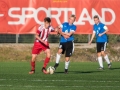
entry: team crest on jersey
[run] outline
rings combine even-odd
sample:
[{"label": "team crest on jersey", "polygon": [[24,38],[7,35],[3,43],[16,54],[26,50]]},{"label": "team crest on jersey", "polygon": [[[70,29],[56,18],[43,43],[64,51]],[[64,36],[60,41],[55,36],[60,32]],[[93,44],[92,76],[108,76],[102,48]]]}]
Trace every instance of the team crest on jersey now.
[{"label": "team crest on jersey", "polygon": [[100,27],[98,27],[98,30],[100,30]]},{"label": "team crest on jersey", "polygon": [[63,27],[68,27],[66,25]]},{"label": "team crest on jersey", "polygon": [[68,30],[65,30],[65,33],[68,33]]}]

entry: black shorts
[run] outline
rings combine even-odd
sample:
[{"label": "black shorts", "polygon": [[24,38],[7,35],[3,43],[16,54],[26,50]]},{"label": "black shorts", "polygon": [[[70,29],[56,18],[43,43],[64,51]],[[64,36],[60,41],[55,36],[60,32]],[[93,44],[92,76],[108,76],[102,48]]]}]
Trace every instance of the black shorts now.
[{"label": "black shorts", "polygon": [[62,49],[62,54],[66,53],[65,54],[65,57],[70,57],[74,51],[74,42],[72,41],[67,41],[69,42],[61,43],[60,42],[59,49]]},{"label": "black shorts", "polygon": [[97,42],[97,53],[103,51],[107,50],[106,49],[107,42]]}]

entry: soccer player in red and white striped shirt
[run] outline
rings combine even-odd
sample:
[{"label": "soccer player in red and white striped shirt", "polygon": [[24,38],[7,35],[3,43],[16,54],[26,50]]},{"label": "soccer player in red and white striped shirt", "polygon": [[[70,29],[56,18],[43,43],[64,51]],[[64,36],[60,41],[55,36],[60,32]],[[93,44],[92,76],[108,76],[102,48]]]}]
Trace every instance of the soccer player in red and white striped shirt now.
[{"label": "soccer player in red and white striped shirt", "polygon": [[50,50],[48,40],[48,36],[50,33],[50,32],[54,31],[53,27],[51,25],[50,27],[51,21],[52,20],[48,17],[47,16],[44,20],[44,25],[42,25],[39,27],[35,36],[36,37],[32,51],[32,55],[31,66],[31,72],[30,70],[29,74],[34,74],[35,72],[35,61],[38,54],[42,51],[44,51],[46,53],[46,57],[44,61],[44,64],[42,70],[43,73],[47,74],[46,69],[47,64],[49,63],[51,54],[50,55]]}]

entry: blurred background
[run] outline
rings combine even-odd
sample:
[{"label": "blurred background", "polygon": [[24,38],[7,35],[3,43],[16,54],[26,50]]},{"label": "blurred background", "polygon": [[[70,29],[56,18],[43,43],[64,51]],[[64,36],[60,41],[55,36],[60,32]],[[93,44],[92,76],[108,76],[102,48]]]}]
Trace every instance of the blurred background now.
[{"label": "blurred background", "polygon": [[[0,43],[33,43],[35,38],[34,35],[35,34],[22,34],[18,35],[17,33],[17,35],[13,34],[0,34]],[[74,37],[75,37],[75,41],[73,42],[78,43],[86,43],[90,40],[90,36],[92,35],[83,34],[79,35],[81,34],[75,34]],[[116,35],[110,34],[108,36],[108,42],[113,43],[115,43],[120,42],[120,35]],[[60,36],[56,35],[50,35],[49,38],[49,42],[52,43],[59,43]],[[92,42],[95,42],[95,38],[94,41]]]}]

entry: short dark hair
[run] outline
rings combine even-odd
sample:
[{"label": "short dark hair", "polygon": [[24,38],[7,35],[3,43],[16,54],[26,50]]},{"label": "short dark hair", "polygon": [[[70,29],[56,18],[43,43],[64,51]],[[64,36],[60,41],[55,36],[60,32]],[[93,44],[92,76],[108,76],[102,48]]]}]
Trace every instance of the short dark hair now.
[{"label": "short dark hair", "polygon": [[48,17],[46,17],[45,19],[44,17],[44,22],[48,21],[46,22],[50,23],[51,21],[52,20]]},{"label": "short dark hair", "polygon": [[96,15],[95,14],[94,19],[97,18],[99,19],[99,17],[100,16]]},{"label": "short dark hair", "polygon": [[73,17],[76,19],[76,16],[73,14],[70,16]]}]

